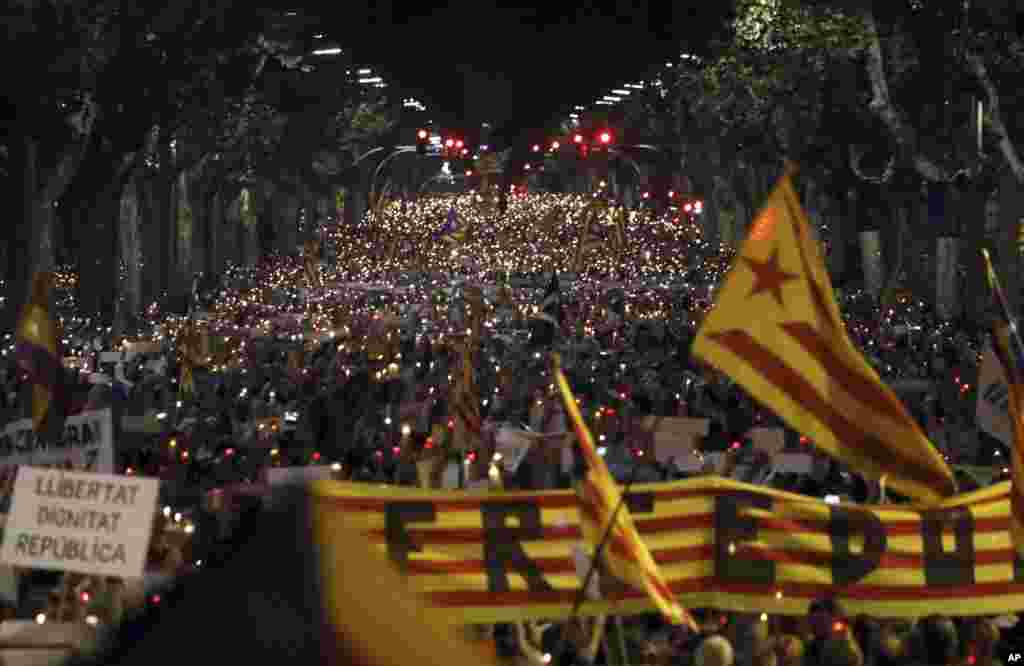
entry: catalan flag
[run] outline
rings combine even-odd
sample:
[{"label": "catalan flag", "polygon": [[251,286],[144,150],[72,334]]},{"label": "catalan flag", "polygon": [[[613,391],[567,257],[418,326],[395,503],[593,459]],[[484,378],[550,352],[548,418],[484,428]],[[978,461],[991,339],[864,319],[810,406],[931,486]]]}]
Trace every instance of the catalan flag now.
[{"label": "catalan flag", "polygon": [[693,346],[693,354],[726,374],[828,454],[856,470],[876,478],[887,475],[889,485],[900,493],[930,503],[955,493],[954,476],[944,460],[900,402],[855,347],[847,335],[829,277],[788,173],[781,177],[755,221],[735,263],[721,287],[714,307],[706,316]]},{"label": "catalan flag", "polygon": [[480,399],[475,377],[472,342],[467,339],[461,343],[461,366],[459,375],[452,384],[449,400],[449,408],[454,427],[453,448],[464,451],[476,448],[480,442],[482,427],[482,420],[480,412]]},{"label": "catalan flag", "polygon": [[591,204],[583,214],[583,228],[580,234],[573,263],[573,271],[579,273],[584,266],[584,261],[587,251],[605,246],[606,241],[598,218],[605,209],[600,203],[596,208],[590,208],[596,204]]},{"label": "catalan flag", "polygon": [[29,300],[24,307],[16,331],[16,355],[20,367],[27,373],[32,390],[31,413],[34,428],[38,436],[47,439],[59,437],[66,416],[65,385],[65,376],[59,347],[57,326],[50,313],[50,303],[54,280],[53,274],[49,272],[37,272],[33,278]]},{"label": "catalan flag", "polygon": [[676,624],[684,623],[696,627],[694,620],[677,601],[645,544],[640,538],[629,512],[622,500],[621,494],[602,457],[598,454],[588,427],[584,421],[556,354],[554,355],[556,380],[566,409],[571,419],[587,470],[579,491],[580,523],[584,538],[596,548],[603,540],[610,524],[614,521],[604,549],[604,561],[609,571],[618,578],[646,592],[654,604],[668,620]]},{"label": "catalan flag", "polygon": [[1014,319],[987,251],[983,251],[988,280],[998,305],[997,312],[998,319],[992,330],[992,349],[1005,376],[1008,393],[1008,404],[1013,442],[1010,452],[1011,459],[1010,526],[1014,546],[1019,556],[1024,556],[1024,453],[1022,449],[1024,445],[1024,348]]},{"label": "catalan flag", "polygon": [[203,337],[197,329],[194,321],[190,319],[185,325],[177,342],[180,368],[179,387],[182,393],[186,395],[193,394],[195,390],[194,379],[194,368],[204,366],[206,361],[203,352]]},{"label": "catalan flag", "polygon": [[303,255],[305,276],[310,289],[320,285],[320,276],[318,263],[320,252],[320,245],[319,241],[315,239],[305,241]]},{"label": "catalan flag", "polygon": [[469,344],[475,349],[479,344],[481,339],[483,323],[485,318],[485,307],[484,298],[482,290],[479,286],[467,286],[464,291],[464,299],[470,334]]}]

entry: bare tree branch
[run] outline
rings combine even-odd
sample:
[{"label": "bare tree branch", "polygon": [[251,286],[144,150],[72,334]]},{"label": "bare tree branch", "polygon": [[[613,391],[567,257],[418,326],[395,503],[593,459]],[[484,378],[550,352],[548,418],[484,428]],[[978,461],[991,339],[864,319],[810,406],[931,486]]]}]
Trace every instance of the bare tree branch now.
[{"label": "bare tree branch", "polygon": [[921,152],[917,134],[913,127],[905,121],[902,114],[892,101],[889,91],[879,35],[873,11],[869,8],[862,11],[862,16],[867,33],[866,68],[871,82],[873,97],[869,105],[870,110],[880,118],[892,134],[901,148],[909,154],[916,170],[925,180],[933,182],[948,182],[951,178],[951,174],[933,160]]},{"label": "bare tree branch", "polygon": [[998,136],[999,148],[1018,183],[1024,183],[1024,166],[1006,127],[1002,118],[998,92],[989,74],[982,58],[975,54],[967,52],[966,59],[970,69],[985,92],[989,108],[989,113],[992,130]]}]

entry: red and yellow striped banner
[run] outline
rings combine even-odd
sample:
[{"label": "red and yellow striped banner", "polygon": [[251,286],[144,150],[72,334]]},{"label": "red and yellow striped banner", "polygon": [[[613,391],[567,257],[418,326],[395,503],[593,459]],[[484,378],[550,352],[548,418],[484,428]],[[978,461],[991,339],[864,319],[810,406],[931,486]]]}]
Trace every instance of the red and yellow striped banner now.
[{"label": "red and yellow striped banner", "polygon": [[[964,615],[996,615],[1024,610],[1024,560],[1016,557],[1010,532],[1010,487],[1003,483],[933,505],[831,505],[806,497],[710,476],[674,483],[638,485],[626,498],[634,522],[670,587],[685,607],[715,607],[734,611],[804,614],[810,601],[825,594],[840,598],[848,612],[883,617],[918,617],[936,612]],[[321,556],[340,562],[347,547],[345,527],[363,532],[381,553],[406,574],[409,585],[454,623],[492,623],[569,616],[579,586],[572,551],[582,540],[576,495],[570,491],[489,493],[416,490],[334,482],[314,482],[312,491]],[[582,614],[648,612],[652,606],[645,593],[602,574],[603,601],[585,601]]]}]

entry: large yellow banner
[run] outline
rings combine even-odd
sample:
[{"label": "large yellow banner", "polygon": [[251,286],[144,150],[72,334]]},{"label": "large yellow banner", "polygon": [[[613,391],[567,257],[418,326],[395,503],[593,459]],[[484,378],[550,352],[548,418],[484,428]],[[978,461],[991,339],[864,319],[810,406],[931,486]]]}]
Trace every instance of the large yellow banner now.
[{"label": "large yellow banner", "polygon": [[[714,607],[736,611],[803,614],[810,600],[828,594],[840,599],[849,613],[889,617],[915,617],[937,612],[959,615],[993,615],[1024,610],[1024,560],[1016,559],[1009,534],[1009,486],[1006,482],[929,507],[905,505],[830,505],[815,499],[709,476],[681,482],[635,486],[626,499],[639,531],[671,587],[686,607]],[[580,586],[573,552],[581,543],[576,496],[570,491],[490,493],[416,490],[365,484],[314,482],[312,495],[321,556],[337,560],[346,546],[342,525],[360,530],[405,576],[411,586],[453,623],[486,623],[568,616]],[[584,603],[581,613],[634,613],[652,610],[644,592],[628,588],[603,572],[599,575],[604,600]]]}]

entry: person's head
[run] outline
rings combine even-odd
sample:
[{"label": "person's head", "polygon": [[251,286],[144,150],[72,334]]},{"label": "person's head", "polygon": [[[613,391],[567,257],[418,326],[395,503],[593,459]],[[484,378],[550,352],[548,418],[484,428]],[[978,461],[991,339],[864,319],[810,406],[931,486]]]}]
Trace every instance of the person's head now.
[{"label": "person's head", "polygon": [[780,666],[780,660],[775,648],[774,641],[756,641],[752,661],[753,666]]},{"label": "person's head", "polygon": [[820,655],[820,663],[832,666],[864,666],[864,655],[860,648],[851,634],[848,631],[846,635],[836,635],[824,641]]},{"label": "person's head", "polygon": [[814,639],[823,640],[832,636],[836,629],[835,624],[840,622],[845,624],[845,615],[839,603],[833,598],[826,597],[813,601],[808,610],[808,620]]},{"label": "person's head", "polygon": [[804,642],[798,635],[786,634],[778,637],[776,641],[776,649],[779,659],[779,666],[797,666],[802,663],[804,655]]},{"label": "person's head", "polygon": [[995,655],[995,648],[1000,636],[999,628],[988,618],[976,618],[964,623],[961,633],[964,657],[974,657],[977,662],[985,662],[991,660]]},{"label": "person's head", "polygon": [[932,615],[921,620],[916,627],[911,643],[913,656],[925,663],[936,666],[943,666],[955,663],[959,655],[958,636],[956,626],[950,618],[944,616]]},{"label": "person's head", "polygon": [[722,636],[716,635],[704,640],[697,649],[694,656],[694,666],[733,666],[734,662],[734,652],[732,646],[727,639]]}]

